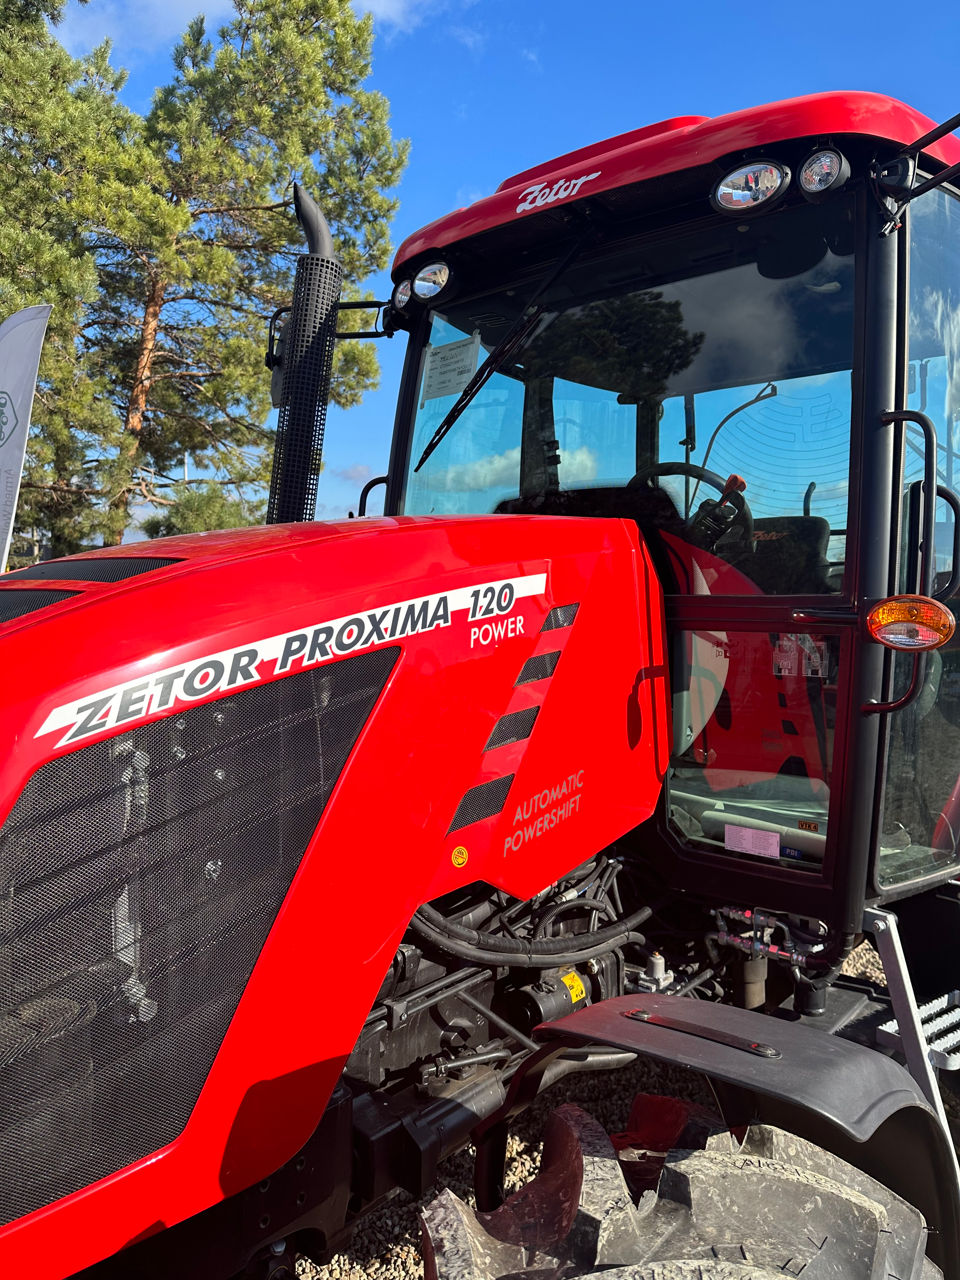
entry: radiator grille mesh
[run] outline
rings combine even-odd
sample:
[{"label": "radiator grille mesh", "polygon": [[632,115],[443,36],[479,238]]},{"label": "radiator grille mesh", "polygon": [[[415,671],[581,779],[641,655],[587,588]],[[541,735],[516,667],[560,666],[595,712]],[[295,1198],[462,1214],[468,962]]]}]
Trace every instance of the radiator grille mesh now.
[{"label": "radiator grille mesh", "polygon": [[368,653],[238,693],[73,752],[46,764],[30,779],[0,832],[0,1221],[10,1221],[150,1153],[178,1136],[191,1112],[266,937],[328,797],[400,651],[394,648]]}]

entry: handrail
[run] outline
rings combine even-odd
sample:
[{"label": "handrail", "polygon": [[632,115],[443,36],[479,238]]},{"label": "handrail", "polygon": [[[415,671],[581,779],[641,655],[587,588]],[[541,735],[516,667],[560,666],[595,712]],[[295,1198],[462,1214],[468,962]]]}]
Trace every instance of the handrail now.
[{"label": "handrail", "polygon": [[920,428],[924,436],[924,469],[921,538],[921,565],[919,589],[921,594],[931,596],[935,564],[935,512],[937,492],[937,446],[936,429],[931,419],[925,414],[910,410],[900,410],[881,414],[881,421],[887,424],[912,423]]},{"label": "handrail", "polygon": [[388,480],[387,475],[374,477],[365,484],[361,492],[358,507],[358,517],[363,517],[366,513],[366,505],[368,496],[372,489],[381,484],[386,484]]}]

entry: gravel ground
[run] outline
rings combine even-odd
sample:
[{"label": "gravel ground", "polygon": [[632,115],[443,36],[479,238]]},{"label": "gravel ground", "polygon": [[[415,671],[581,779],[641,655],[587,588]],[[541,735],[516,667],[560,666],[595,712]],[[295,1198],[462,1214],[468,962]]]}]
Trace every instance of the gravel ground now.
[{"label": "gravel ground", "polygon": [[[583,1073],[566,1078],[517,1120],[508,1150],[507,1189],[522,1185],[538,1171],[540,1151],[539,1137],[546,1112],[565,1102],[577,1103],[595,1117],[610,1133],[624,1128],[632,1099],[637,1092],[676,1093],[711,1106],[711,1099],[700,1076],[646,1062],[638,1062],[632,1067],[614,1072]],[[421,1206],[434,1198],[434,1190],[421,1202],[401,1193],[382,1209],[360,1221],[349,1249],[336,1255],[323,1267],[303,1257],[298,1261],[298,1275],[305,1280],[415,1280],[424,1274],[419,1250],[420,1230],[418,1214]],[[472,1156],[467,1150],[443,1162],[441,1180],[466,1202],[472,1200]],[[883,986],[883,970],[872,946],[865,942],[852,953],[844,967],[844,973],[864,977]]]}]

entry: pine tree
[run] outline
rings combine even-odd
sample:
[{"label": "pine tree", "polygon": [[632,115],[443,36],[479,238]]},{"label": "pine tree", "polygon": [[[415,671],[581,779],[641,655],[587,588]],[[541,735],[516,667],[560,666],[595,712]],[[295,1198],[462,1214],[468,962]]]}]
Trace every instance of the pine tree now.
[{"label": "pine tree", "polygon": [[[263,368],[265,318],[291,297],[293,257],[304,245],[291,211],[292,181],[297,178],[318,198],[330,222],[347,279],[357,281],[387,263],[387,223],[396,206],[383,192],[399,178],[407,148],[391,141],[386,100],[362,87],[370,71],[371,19],[356,17],[348,0],[236,0],[236,17],[212,41],[201,18],[194,19],[174,53],[175,79],[158,92],[135,151],[138,172],[128,191],[117,190],[96,246],[102,286],[89,337],[109,366],[123,373],[115,385],[115,409],[123,424],[122,442],[108,475],[116,538],[123,534],[132,495],[149,502],[164,502],[164,488],[185,452],[242,491],[265,480],[269,386]],[[340,405],[354,404],[377,379],[376,355],[368,345],[339,352],[332,397]]]},{"label": "pine tree", "polygon": [[[76,538],[98,535],[117,543],[143,504],[162,511],[147,529],[191,526],[203,518],[223,520],[232,500],[234,514],[250,519],[269,472],[269,381],[263,366],[266,318],[291,297],[294,257],[304,246],[292,212],[292,182],[298,179],[318,199],[332,227],[347,280],[358,282],[388,261],[388,224],[396,203],[387,195],[405,164],[406,144],[392,142],[385,98],[363,87],[371,68],[372,22],[356,16],[348,0],[235,0],[235,17],[211,39],[201,17],[193,20],[174,53],[174,76],[142,119],[116,102],[123,77],[111,69],[105,47],[81,64],[69,59],[44,28],[36,9],[56,5],[20,0],[21,77],[36,85],[36,106],[23,121],[24,144],[45,150],[39,183],[30,177],[31,162],[14,154],[9,161],[21,191],[16,215],[36,243],[32,286],[10,287],[14,269],[0,239],[0,308],[59,296],[62,366],[44,368],[30,472],[25,490],[24,523],[53,529],[55,499],[76,523]],[[355,404],[378,380],[377,356],[369,344],[349,343],[338,348],[332,397],[341,407]],[[67,107],[80,121],[58,144],[52,120]],[[17,88],[4,82],[12,54],[0,52],[0,109]],[[187,453],[198,475],[189,503],[179,475]],[[57,105],[44,112],[51,71],[55,71]],[[365,325],[363,313],[347,312],[342,327]],[[53,544],[61,554],[65,543],[63,527]]]},{"label": "pine tree", "polygon": [[84,203],[113,166],[132,118],[115,101],[123,77],[109,68],[106,48],[79,62],[71,58],[50,35],[43,18],[58,16],[60,5],[0,0],[4,37],[0,47],[0,118],[4,121],[0,163],[3,218],[0,222],[0,319],[34,302],[50,302],[53,307],[40,369],[31,436],[18,515],[20,536],[13,543],[12,566],[43,554],[66,555],[104,530],[97,506],[99,461],[119,440],[105,382],[87,369],[81,347],[85,306],[97,297],[97,266],[82,230],[95,218],[97,204]]}]

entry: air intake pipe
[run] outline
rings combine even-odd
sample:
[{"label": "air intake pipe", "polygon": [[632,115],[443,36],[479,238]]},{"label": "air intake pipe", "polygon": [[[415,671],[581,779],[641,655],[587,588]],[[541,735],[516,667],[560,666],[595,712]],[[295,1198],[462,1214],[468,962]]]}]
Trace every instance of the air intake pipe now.
[{"label": "air intake pipe", "polygon": [[294,183],[294,207],[307,242],[307,252],[298,257],[290,315],[275,351],[272,346],[267,363],[279,373],[280,392],[274,403],[280,408],[266,523],[304,522],[314,518],[317,490],[343,272],[335,258],[332,234],[317,204],[303,188]]}]

